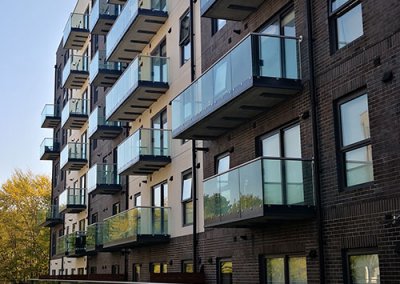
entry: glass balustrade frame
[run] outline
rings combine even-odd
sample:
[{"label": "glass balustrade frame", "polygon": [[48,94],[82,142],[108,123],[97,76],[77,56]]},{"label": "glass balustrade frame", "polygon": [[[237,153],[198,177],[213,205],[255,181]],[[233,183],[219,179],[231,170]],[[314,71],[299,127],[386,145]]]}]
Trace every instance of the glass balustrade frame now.
[{"label": "glass balustrade frame", "polygon": [[92,34],[106,35],[110,29],[115,20],[119,14],[119,6],[112,4],[107,0],[98,0],[93,4],[89,18],[89,29]]},{"label": "glass balustrade frame", "polygon": [[88,134],[89,139],[95,139],[110,140],[114,139],[119,136],[122,132],[121,122],[110,121],[106,120],[105,115],[101,114],[97,106],[92,112],[89,117],[89,121]]},{"label": "glass balustrade frame", "polygon": [[65,146],[61,152],[60,157],[60,170],[66,170],[77,171],[81,169],[88,164],[88,143],[82,143],[68,142]]},{"label": "glass balustrade frame", "polygon": [[114,194],[122,190],[121,179],[117,172],[117,164],[95,164],[89,169],[88,174],[88,194]]},{"label": "glass balustrade frame", "polygon": [[61,114],[60,109],[58,105],[50,104],[45,104],[41,114],[41,127],[44,128],[53,128],[57,127],[61,120]]},{"label": "glass balustrade frame", "polygon": [[87,198],[87,190],[83,188],[67,188],[60,194],[59,199],[59,212],[62,213],[78,213],[86,209],[87,205],[86,206]]},{"label": "glass balustrade frame", "polygon": [[89,14],[71,13],[65,26],[63,34],[63,47],[66,49],[71,49],[80,50],[84,45],[89,35],[89,26],[88,28],[89,20]]}]

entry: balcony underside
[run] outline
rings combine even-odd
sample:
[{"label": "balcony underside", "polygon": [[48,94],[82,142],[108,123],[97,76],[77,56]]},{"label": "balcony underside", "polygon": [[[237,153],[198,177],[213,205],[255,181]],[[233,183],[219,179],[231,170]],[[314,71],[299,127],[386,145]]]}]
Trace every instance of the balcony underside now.
[{"label": "balcony underside", "polygon": [[46,116],[46,117],[43,122],[41,126],[41,128],[56,128],[59,124],[61,122],[61,118],[59,115],[58,117],[54,116]]},{"label": "balcony underside", "polygon": [[119,136],[122,132],[122,128],[118,126],[98,126],[97,130],[88,138],[91,139],[110,140],[112,140]]},{"label": "balcony underside", "polygon": [[54,150],[56,151],[52,150],[46,149],[42,156],[41,155],[40,160],[55,160],[59,158],[60,156],[60,151],[58,150]]},{"label": "balcony underside", "polygon": [[210,2],[202,8],[201,11],[202,17],[205,17],[217,19],[223,19],[237,21],[241,21],[247,18],[251,13],[255,12],[258,8],[265,0],[215,0]]},{"label": "balcony underside", "polygon": [[97,74],[93,79],[91,82],[92,85],[100,87],[112,87],[121,75],[123,71],[100,69]]},{"label": "balcony underside", "polygon": [[148,175],[153,173],[164,167],[170,163],[171,163],[171,158],[166,156],[146,156],[142,155],[135,161],[137,162],[133,162],[131,166],[127,168],[120,173],[119,174],[124,176],[129,175]]},{"label": "balcony underside", "polygon": [[65,209],[64,209],[59,213],[63,213],[74,214],[79,213],[87,209],[86,205],[67,205]]},{"label": "balcony underside", "polygon": [[314,206],[292,205],[264,205],[264,209],[262,207],[258,210],[250,210],[247,212],[240,214],[228,214],[220,218],[216,218],[209,220],[205,220],[205,228],[247,228],[264,227],[268,224],[281,224],[284,222],[290,222],[300,220],[305,220],[314,218],[316,213]]},{"label": "balcony underside", "polygon": [[104,195],[113,195],[121,191],[122,190],[122,186],[117,184],[113,185],[105,184],[97,184],[95,189],[89,192],[90,194],[95,195],[99,194]]},{"label": "balcony underside", "polygon": [[76,114],[71,113],[63,126],[63,128],[70,129],[81,129],[88,120],[88,115]]},{"label": "balcony underside", "polygon": [[63,166],[61,170],[66,171],[78,171],[87,166],[88,162],[86,159],[69,159],[67,163]]},{"label": "balcony underside", "polygon": [[130,91],[130,94],[120,106],[106,119],[113,121],[133,121],[138,117],[145,111],[164,94],[169,88],[167,83],[157,83],[145,81],[140,81],[137,88]]},{"label": "balcony underside", "polygon": [[89,73],[86,71],[71,71],[66,80],[63,87],[65,88],[72,89],[81,89],[85,83],[89,76]]},{"label": "balcony underside", "polygon": [[103,245],[102,252],[109,252],[118,251],[124,248],[132,248],[140,246],[153,245],[165,243],[167,243],[171,240],[169,235],[139,235],[136,237],[134,237],[111,243]]},{"label": "balcony underside", "polygon": [[129,62],[133,60],[136,56],[142,52],[145,47],[149,44],[151,40],[156,34],[161,27],[166,21],[169,15],[165,12],[148,10],[144,9],[139,9],[137,17],[133,21],[123,36],[115,47],[111,54],[109,54],[108,61],[125,62]]},{"label": "balcony underside", "polygon": [[55,226],[63,223],[63,219],[61,218],[46,218],[46,219],[41,225],[41,226],[46,227],[55,227]]},{"label": "balcony underside", "polygon": [[100,35],[105,35],[109,32],[115,21],[117,17],[118,16],[104,15],[100,15],[96,23],[93,28],[92,32],[90,33]]},{"label": "balcony underside", "polygon": [[294,97],[302,90],[301,80],[266,78],[267,77],[255,78],[249,80],[245,82],[231,94],[224,96],[212,106],[206,109],[177,129],[174,129],[172,134],[174,139],[213,140],[226,133],[233,130],[242,124],[251,120],[261,114],[270,110],[275,106]]},{"label": "balcony underside", "polygon": [[67,39],[64,43],[64,49],[69,49],[78,50],[82,49],[86,42],[88,38],[89,34],[89,30],[85,29],[82,29],[72,28]]},{"label": "balcony underside", "polygon": [[125,4],[127,0],[108,0],[109,5],[110,4],[123,5]]},{"label": "balcony underside", "polygon": [[86,251],[83,249],[81,250],[77,250],[73,252],[67,252],[65,255],[70,258],[78,258],[82,257],[86,255]]}]

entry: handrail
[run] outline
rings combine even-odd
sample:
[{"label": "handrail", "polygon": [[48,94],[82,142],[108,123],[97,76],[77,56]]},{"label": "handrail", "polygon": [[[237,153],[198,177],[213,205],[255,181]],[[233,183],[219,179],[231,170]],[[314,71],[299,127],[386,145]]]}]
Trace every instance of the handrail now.
[{"label": "handrail", "polygon": [[135,206],[137,207],[133,207],[119,213],[109,217],[103,219],[103,222],[107,220],[111,219],[119,215],[125,214],[127,212],[136,209],[171,209],[171,207],[165,207],[149,206]]}]

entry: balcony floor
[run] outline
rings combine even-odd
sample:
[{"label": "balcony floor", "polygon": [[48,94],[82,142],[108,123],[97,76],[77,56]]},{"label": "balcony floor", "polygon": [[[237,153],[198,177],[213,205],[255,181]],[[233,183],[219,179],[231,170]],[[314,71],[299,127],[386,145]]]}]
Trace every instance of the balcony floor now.
[{"label": "balcony floor", "polygon": [[209,5],[204,7],[201,11],[202,17],[205,17],[217,19],[223,19],[237,21],[242,21],[248,17],[251,13],[255,12],[258,8],[265,0],[214,0],[215,1],[210,1]]},{"label": "balcony floor", "polygon": [[70,114],[68,118],[63,126],[63,128],[70,129],[81,129],[88,120],[88,115],[74,114]]},{"label": "balcony floor", "polygon": [[61,118],[59,115],[58,117],[54,116],[46,116],[46,117],[41,126],[41,128],[56,128],[59,124],[61,122]]},{"label": "balcony floor", "polygon": [[97,74],[90,83],[95,86],[102,87],[112,87],[121,75],[123,71],[112,70],[100,69]]},{"label": "balcony floor", "polygon": [[85,205],[67,205],[67,207],[59,213],[65,213],[72,214],[79,213],[85,210],[86,210],[87,206]]},{"label": "balcony floor", "polygon": [[60,156],[60,151],[58,150],[53,151],[51,150],[46,150],[40,158],[40,160],[55,160],[59,158]]},{"label": "balcony floor", "polygon": [[123,62],[129,62],[142,52],[145,47],[149,44],[151,40],[166,21],[168,17],[168,12],[155,11],[144,9],[139,9],[137,17],[133,21],[117,44],[112,52],[107,59],[108,61]]},{"label": "balcony floor", "polygon": [[107,35],[114,23],[117,17],[118,16],[104,15],[99,15],[99,17],[96,23],[91,32],[92,34],[103,35]]},{"label": "balcony floor", "polygon": [[103,195],[113,195],[121,191],[122,190],[122,186],[117,184],[113,185],[103,184],[97,184],[95,189],[89,192],[89,194],[94,195],[98,195],[96,194]]},{"label": "balcony floor", "polygon": [[89,36],[89,30],[85,29],[82,29],[72,28],[66,41],[64,44],[64,49],[69,49],[78,50],[82,49],[86,42]]},{"label": "balcony floor", "polygon": [[63,223],[63,219],[61,217],[59,218],[46,218],[46,219],[41,225],[41,226],[46,227],[55,227],[55,226]]},{"label": "balcony floor", "polygon": [[241,216],[238,214],[231,214],[221,217],[220,219],[206,220],[205,225],[206,228],[245,228],[264,227],[268,224],[280,224],[284,222],[290,222],[298,220],[305,220],[314,218],[316,215],[315,207],[311,206],[293,205],[289,206],[285,205],[264,205],[264,209],[261,206],[260,210],[249,211]]},{"label": "balcony floor", "polygon": [[222,98],[212,106],[200,113],[190,121],[178,128],[173,130],[172,136],[175,139],[213,140],[226,133],[233,130],[242,124],[251,120],[281,103],[296,96],[302,89],[302,85],[300,80],[283,79],[268,78],[264,77],[258,78],[254,77],[253,80],[249,80],[243,83],[240,88],[236,89],[234,94],[230,94]]},{"label": "balcony floor", "polygon": [[130,94],[125,100],[112,114],[107,120],[116,121],[126,121],[130,122],[134,120],[138,117],[145,111],[155,102],[167,91],[169,87],[167,83],[157,83],[145,81],[141,81],[136,89],[130,91]]},{"label": "balcony floor", "polygon": [[92,134],[90,135],[89,139],[112,140],[119,136],[122,132],[122,127],[116,126],[98,126],[97,130]]},{"label": "balcony floor", "polygon": [[131,248],[141,246],[147,246],[165,243],[167,243],[171,240],[169,235],[139,235],[136,237],[114,242],[114,243],[103,245],[102,252],[110,252],[119,251],[124,248]]},{"label": "balcony floor", "polygon": [[123,5],[125,4],[127,0],[109,0],[108,3],[110,4]]},{"label": "balcony floor", "polygon": [[167,156],[140,156],[135,163],[134,161],[131,166],[124,170],[120,173],[119,174],[124,176],[129,175],[148,175],[153,173],[164,167],[170,163],[171,163],[171,158]]},{"label": "balcony floor", "polygon": [[65,82],[63,87],[65,88],[72,89],[81,89],[85,83],[89,76],[89,72],[85,71],[71,71],[66,81]]},{"label": "balcony floor", "polygon": [[83,168],[88,165],[88,161],[85,159],[69,159],[67,163],[63,166],[61,170],[66,171],[78,171],[82,169]]}]

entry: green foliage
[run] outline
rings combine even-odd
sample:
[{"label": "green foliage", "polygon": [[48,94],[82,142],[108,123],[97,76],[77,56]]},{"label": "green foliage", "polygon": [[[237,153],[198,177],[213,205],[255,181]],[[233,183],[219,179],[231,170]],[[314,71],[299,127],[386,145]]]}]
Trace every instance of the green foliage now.
[{"label": "green foliage", "polygon": [[30,278],[34,278],[47,273],[48,267],[49,233],[47,229],[40,227],[37,221],[40,214],[48,209],[50,203],[51,185],[50,179],[46,176],[34,175],[30,172],[25,173],[18,170],[1,186],[0,193],[0,279],[16,282],[25,281]]}]

